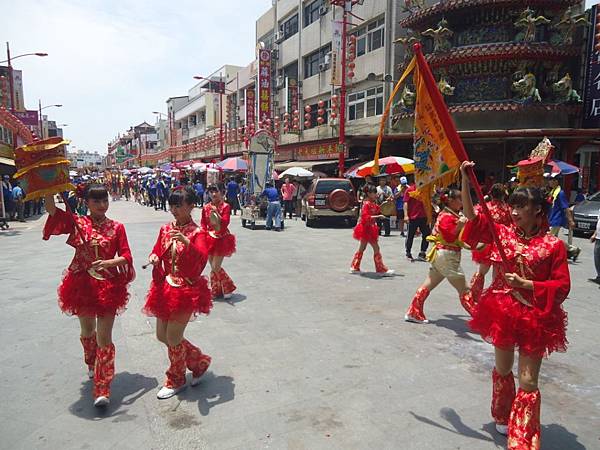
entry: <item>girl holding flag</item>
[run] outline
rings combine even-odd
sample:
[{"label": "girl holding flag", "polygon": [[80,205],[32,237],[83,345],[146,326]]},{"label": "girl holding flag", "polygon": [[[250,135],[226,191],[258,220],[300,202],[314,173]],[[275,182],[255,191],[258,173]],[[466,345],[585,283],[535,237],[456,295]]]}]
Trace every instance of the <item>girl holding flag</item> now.
[{"label": "girl holding flag", "polygon": [[465,276],[460,264],[461,254],[461,247],[460,234],[467,220],[460,213],[462,206],[461,192],[456,189],[449,188],[443,190],[440,199],[443,209],[438,216],[432,235],[427,239],[435,243],[426,258],[431,264],[428,276],[424,282],[418,289],[405,315],[405,321],[419,323],[429,323],[423,312],[424,303],[431,291],[446,278],[458,292],[460,301],[467,312],[471,314],[474,307],[470,291],[467,286]]},{"label": "girl holding flag", "polygon": [[[565,246],[559,239],[547,233],[548,227],[547,217],[548,203],[540,188],[519,188],[509,198],[513,223],[509,225],[494,223],[484,214],[475,212],[470,195],[470,189],[467,173],[475,164],[466,160],[461,166],[462,178],[462,196],[465,216],[470,220],[465,227],[463,237],[467,243],[483,242],[490,244],[493,240],[492,229],[497,234],[503,246],[500,252],[495,246],[489,258],[494,267],[494,278],[490,287],[483,292],[480,302],[476,306],[469,326],[495,347],[495,367],[492,373],[492,402],[491,411],[499,433],[508,434],[508,450],[540,449],[540,415],[541,399],[538,382],[542,359],[554,351],[565,351],[567,346],[566,332],[567,316],[561,305],[570,292],[570,277]],[[514,352],[517,347],[519,352],[518,376],[519,388],[516,393],[513,374]],[[506,255],[506,263],[502,264],[501,251]]]}]

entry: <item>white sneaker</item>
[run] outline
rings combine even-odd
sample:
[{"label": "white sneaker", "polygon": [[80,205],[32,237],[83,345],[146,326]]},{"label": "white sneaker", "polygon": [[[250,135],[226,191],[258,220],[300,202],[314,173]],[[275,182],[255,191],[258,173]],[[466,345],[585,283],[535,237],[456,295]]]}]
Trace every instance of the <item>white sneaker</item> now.
[{"label": "white sneaker", "polygon": [[172,397],[178,393],[185,389],[186,385],[185,384],[177,388],[171,388],[164,386],[161,388],[157,394],[157,398],[160,399],[167,399]]},{"label": "white sneaker", "polygon": [[352,274],[359,274],[360,272],[360,270],[354,269],[350,269],[349,273]]},{"label": "white sneaker", "polygon": [[496,431],[500,434],[507,436],[508,432],[508,427],[509,426],[496,423],[495,428],[496,426]]},{"label": "white sneaker", "polygon": [[409,315],[405,315],[404,318],[405,321],[420,324],[428,324],[429,322],[429,320],[425,319],[426,320],[421,320]]},{"label": "white sneaker", "polygon": [[224,293],[223,298],[227,300],[227,299],[231,299],[232,298],[232,294],[230,293],[226,294],[225,295]]},{"label": "white sneaker", "polygon": [[95,407],[104,407],[108,405],[109,403],[109,398],[104,396],[100,396],[95,399],[94,404]]},{"label": "white sneaker", "polygon": [[382,277],[390,277],[394,275],[395,273],[395,271],[391,269],[390,269],[385,272],[382,272],[378,274]]}]

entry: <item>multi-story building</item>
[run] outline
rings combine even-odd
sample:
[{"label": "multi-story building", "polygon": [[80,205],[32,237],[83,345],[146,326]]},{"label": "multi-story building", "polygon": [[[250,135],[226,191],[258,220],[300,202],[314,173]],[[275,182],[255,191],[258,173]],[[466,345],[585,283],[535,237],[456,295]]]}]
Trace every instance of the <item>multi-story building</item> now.
[{"label": "multi-story building", "polygon": [[67,152],[67,159],[71,162],[70,167],[73,169],[93,169],[97,170],[101,168],[103,164],[104,157],[96,151],[93,152],[81,150],[74,152]]}]

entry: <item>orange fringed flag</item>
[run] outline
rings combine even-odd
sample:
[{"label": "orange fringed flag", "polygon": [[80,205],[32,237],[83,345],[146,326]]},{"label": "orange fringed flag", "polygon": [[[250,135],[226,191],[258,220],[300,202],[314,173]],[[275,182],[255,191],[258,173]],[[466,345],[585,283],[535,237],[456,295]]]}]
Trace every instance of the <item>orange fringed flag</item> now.
[{"label": "orange fringed flag", "polygon": [[460,162],[454,151],[452,143],[446,133],[436,104],[432,99],[427,81],[422,75],[420,65],[416,65],[413,77],[416,90],[416,97],[414,131],[414,151],[416,192],[410,194],[423,202],[429,221],[432,216],[432,195],[435,187],[440,188],[446,187],[456,181]]},{"label": "orange fringed flag", "polygon": [[15,162],[18,170],[13,177],[19,179],[26,194],[25,200],[30,200],[57,193],[74,190],[69,178],[69,170],[70,162],[66,158],[64,145],[69,143],[60,137],[55,137],[21,146],[15,150]]}]

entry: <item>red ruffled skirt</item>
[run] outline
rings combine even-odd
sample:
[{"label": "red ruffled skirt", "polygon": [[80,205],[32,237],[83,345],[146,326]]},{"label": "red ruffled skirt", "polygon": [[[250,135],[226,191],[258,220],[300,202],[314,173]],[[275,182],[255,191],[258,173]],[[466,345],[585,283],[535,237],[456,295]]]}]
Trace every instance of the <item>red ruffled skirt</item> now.
[{"label": "red ruffled skirt", "polygon": [[375,224],[364,224],[360,221],[355,227],[353,231],[353,238],[360,241],[366,241],[370,243],[374,243],[378,241],[379,233],[379,227]]},{"label": "red ruffled skirt", "polygon": [[228,234],[224,236],[219,238],[215,238],[211,236],[207,233],[205,233],[204,236],[209,256],[217,256],[230,257],[235,253],[236,249],[236,237],[232,234]]},{"label": "red ruffled skirt", "polygon": [[208,315],[213,306],[212,301],[211,292],[208,286],[208,280],[204,277],[200,277],[198,281],[191,286],[187,285],[180,287],[173,287],[164,280],[153,280],[146,298],[146,302],[142,312],[149,316],[156,317],[163,321],[173,320],[173,316],[184,314],[191,314],[190,321],[200,313]]},{"label": "red ruffled skirt", "polygon": [[58,288],[58,302],[60,308],[65,314],[88,317],[118,315],[125,310],[129,299],[128,286],[128,281],[122,277],[109,278],[103,281],[92,278],[86,271],[76,272],[66,269],[61,283]]},{"label": "red ruffled skirt", "polygon": [[481,335],[484,340],[501,349],[508,349],[516,347],[525,354],[540,358],[555,351],[562,352],[566,351],[568,343],[566,336],[567,314],[560,305],[555,305],[548,315],[543,315],[538,309],[534,309],[519,302],[508,293],[501,290],[495,290],[490,287],[483,294],[480,300],[476,305],[473,317],[469,322],[471,329]]}]

